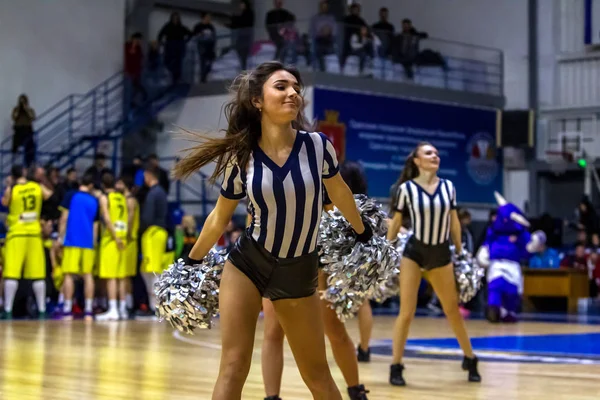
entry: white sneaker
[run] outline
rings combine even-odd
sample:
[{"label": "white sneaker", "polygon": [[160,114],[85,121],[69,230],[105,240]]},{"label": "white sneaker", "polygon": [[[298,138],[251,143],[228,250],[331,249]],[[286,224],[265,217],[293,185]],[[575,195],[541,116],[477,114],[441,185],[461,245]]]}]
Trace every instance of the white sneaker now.
[{"label": "white sneaker", "polygon": [[119,311],[119,316],[121,320],[128,320],[129,318],[129,314],[127,310],[124,311],[122,310]]},{"label": "white sneaker", "polygon": [[96,315],[95,318],[96,321],[118,321],[119,319],[119,314],[117,310],[108,310],[110,311],[100,314]]}]

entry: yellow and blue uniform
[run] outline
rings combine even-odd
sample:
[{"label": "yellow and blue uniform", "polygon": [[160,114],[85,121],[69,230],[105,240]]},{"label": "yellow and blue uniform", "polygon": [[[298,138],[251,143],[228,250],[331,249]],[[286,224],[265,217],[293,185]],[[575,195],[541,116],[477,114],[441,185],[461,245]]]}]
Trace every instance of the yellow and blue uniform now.
[{"label": "yellow and blue uniform", "polygon": [[[105,226],[102,233],[100,245],[100,256],[99,277],[103,279],[118,279],[127,277],[127,261],[126,252],[118,249],[117,243]],[[106,195],[108,203],[109,218],[115,230],[117,238],[121,239],[124,244],[126,244],[128,217],[128,209],[126,199],[122,193],[116,192],[111,192]]]},{"label": "yellow and blue uniform", "polygon": [[96,197],[90,193],[78,190],[67,192],[61,204],[60,208],[69,212],[66,225],[65,237],[63,244],[64,247],[61,268],[63,274],[92,274],[95,262],[94,239],[94,224],[99,218],[99,203]]},{"label": "yellow and blue uniform", "polygon": [[131,241],[127,243],[126,252],[126,277],[132,277],[136,276],[137,272],[138,250],[138,237],[140,226],[140,209],[139,205],[137,201],[135,201],[131,231]]},{"label": "yellow and blue uniform", "polygon": [[3,278],[19,280],[22,274],[25,279],[36,280],[46,279],[46,262],[42,237],[40,217],[43,199],[42,188],[37,182],[27,182],[20,184],[16,184],[12,189],[11,197],[7,219],[8,230],[5,243],[5,265]]}]

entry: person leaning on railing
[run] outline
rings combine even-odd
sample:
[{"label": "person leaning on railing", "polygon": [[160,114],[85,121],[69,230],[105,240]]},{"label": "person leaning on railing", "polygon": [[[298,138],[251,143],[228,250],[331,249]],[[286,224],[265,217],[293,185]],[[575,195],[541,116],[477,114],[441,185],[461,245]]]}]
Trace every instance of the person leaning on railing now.
[{"label": "person leaning on railing", "polygon": [[413,79],[414,75],[413,66],[417,60],[419,53],[419,41],[428,37],[428,34],[424,32],[419,32],[413,27],[411,19],[404,19],[402,23],[402,31],[394,36],[392,43],[392,49],[391,51],[392,61],[397,64],[402,64],[404,68],[407,79]]}]

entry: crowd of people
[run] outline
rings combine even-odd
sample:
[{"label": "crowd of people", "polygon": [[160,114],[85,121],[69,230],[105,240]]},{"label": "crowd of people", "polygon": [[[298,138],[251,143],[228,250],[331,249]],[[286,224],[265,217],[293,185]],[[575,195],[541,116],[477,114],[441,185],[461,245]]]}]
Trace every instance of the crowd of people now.
[{"label": "crowd of people", "polygon": [[[131,164],[124,166],[118,175],[106,165],[106,156],[97,152],[93,163],[80,177],[73,167],[64,174],[52,166],[43,167],[32,165],[28,168],[16,164],[4,183],[2,230],[3,234],[0,270],[2,279],[0,305],[3,309],[3,318],[52,318],[69,320],[75,318],[107,320],[154,317],[155,302],[153,288],[156,273],[160,274],[166,265],[188,254],[197,236],[195,216],[187,215],[167,201],[170,183],[168,172],[160,167],[156,155],[134,158]],[[241,230],[232,222],[218,244],[223,247],[229,247]]]},{"label": "crowd of people", "polygon": [[[304,57],[306,64],[316,70],[326,71],[326,56],[337,55],[340,70],[343,72],[349,56],[357,56],[360,74],[364,72],[366,64],[378,57],[403,66],[407,79],[414,79],[414,64],[421,64],[443,66],[444,62],[438,54],[428,51],[422,52],[419,47],[420,40],[427,38],[429,34],[417,30],[408,18],[402,19],[400,31],[390,21],[388,8],[382,7],[379,11],[380,20],[370,25],[361,16],[361,5],[355,2],[349,6],[347,15],[338,20],[330,11],[328,0],[321,0],[318,13],[311,18],[307,32],[301,32],[297,26],[296,16],[284,7],[284,0],[274,0],[273,9],[266,13],[264,25],[270,41],[275,47],[274,59],[295,64],[300,56]],[[132,98],[147,99],[147,91],[144,87],[144,74],[151,80],[156,79],[165,68],[173,85],[186,80],[183,75],[185,57],[192,50],[198,54],[191,57],[198,60],[197,78],[191,81],[206,82],[216,59],[235,50],[242,70],[248,69],[248,59],[252,54],[255,41],[255,15],[252,1],[241,0],[237,12],[225,19],[219,17],[219,23],[230,30],[230,34],[219,36],[212,14],[205,12],[201,13],[199,21],[192,28],[183,24],[179,12],[173,12],[156,37],[149,40],[145,47],[141,33],[137,32],[131,35],[125,46],[125,71],[132,84]]]}]

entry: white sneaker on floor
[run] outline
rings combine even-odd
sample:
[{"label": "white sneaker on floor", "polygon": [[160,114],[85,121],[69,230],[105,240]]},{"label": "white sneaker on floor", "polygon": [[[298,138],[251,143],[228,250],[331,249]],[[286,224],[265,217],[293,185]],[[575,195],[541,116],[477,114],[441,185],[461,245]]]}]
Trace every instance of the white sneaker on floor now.
[{"label": "white sneaker on floor", "polygon": [[97,315],[95,317],[96,322],[97,321],[118,321],[119,319],[119,315],[118,311],[114,310],[113,310]]}]

